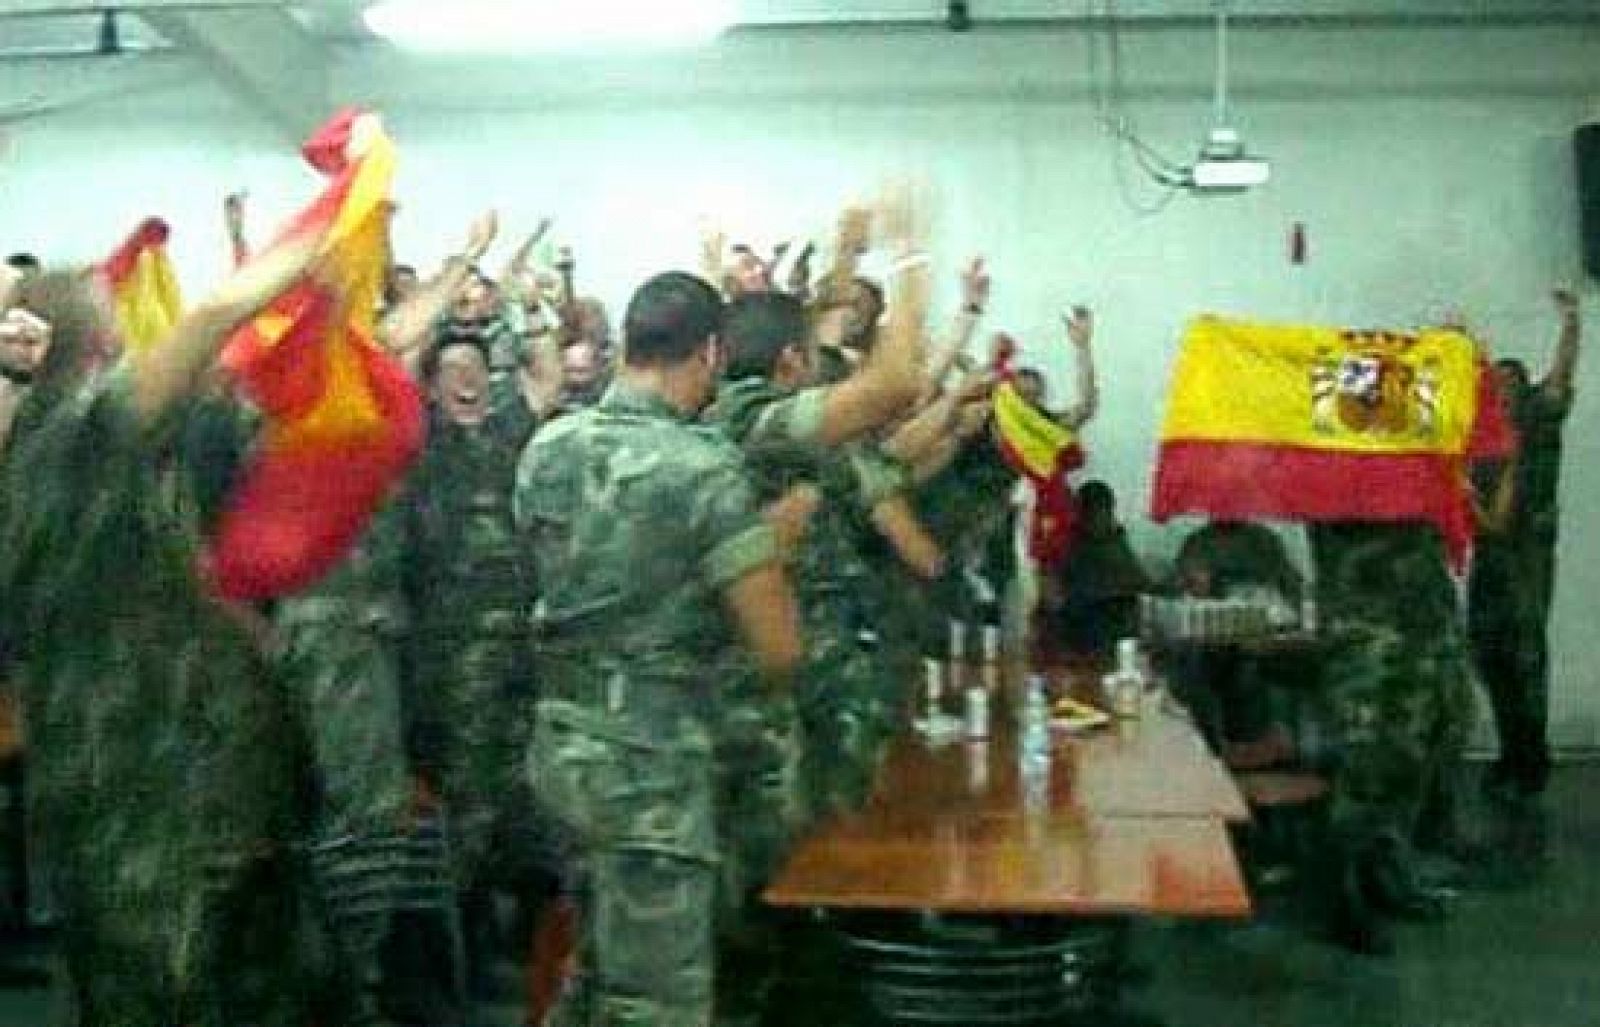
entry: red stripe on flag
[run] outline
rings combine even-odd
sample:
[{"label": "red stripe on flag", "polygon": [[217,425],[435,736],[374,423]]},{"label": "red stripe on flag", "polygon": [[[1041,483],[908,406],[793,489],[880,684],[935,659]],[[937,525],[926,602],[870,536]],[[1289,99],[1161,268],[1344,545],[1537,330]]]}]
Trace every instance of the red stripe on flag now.
[{"label": "red stripe on flag", "polygon": [[1174,440],[1161,444],[1150,513],[1157,522],[1189,513],[1225,520],[1279,519],[1309,521],[1431,521],[1439,527],[1459,567],[1470,545],[1472,528],[1460,461],[1437,454],[1376,455],[1251,443]]}]

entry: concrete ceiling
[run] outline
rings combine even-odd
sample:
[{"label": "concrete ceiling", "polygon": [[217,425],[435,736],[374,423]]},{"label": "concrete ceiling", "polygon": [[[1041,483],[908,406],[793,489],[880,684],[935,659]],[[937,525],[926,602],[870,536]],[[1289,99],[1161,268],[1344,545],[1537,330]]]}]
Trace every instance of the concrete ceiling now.
[{"label": "concrete ceiling", "polygon": [[[99,61],[108,55],[179,54],[198,61],[217,80],[296,138],[317,122],[326,108],[333,56],[340,48],[381,48],[360,22],[367,0],[326,0],[297,3],[286,0],[0,0],[0,64]],[[1227,0],[1228,9],[1239,22],[1294,24],[1600,24],[1600,0]],[[1218,0],[967,0],[974,28],[1020,31],[1032,26],[1116,19],[1139,24],[1198,23],[1214,16]],[[801,27],[845,30],[862,27],[937,26],[946,23],[950,5],[942,0],[742,0],[741,34],[757,35]],[[53,98],[28,95],[0,99],[0,117],[32,104],[45,108]],[[115,47],[106,47],[107,11],[115,11]]]}]

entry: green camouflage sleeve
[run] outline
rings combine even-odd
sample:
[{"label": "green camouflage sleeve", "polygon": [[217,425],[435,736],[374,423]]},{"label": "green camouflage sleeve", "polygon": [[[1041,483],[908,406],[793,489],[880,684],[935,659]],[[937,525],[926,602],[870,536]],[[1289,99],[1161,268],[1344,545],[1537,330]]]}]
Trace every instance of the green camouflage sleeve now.
[{"label": "green camouflage sleeve", "polygon": [[735,452],[722,453],[697,476],[691,494],[697,505],[694,514],[706,554],[701,561],[702,575],[712,588],[720,590],[752,571],[779,558],[779,549],[775,533],[763,518],[756,504],[755,493]]},{"label": "green camouflage sleeve", "polygon": [[746,442],[751,447],[779,442],[800,443],[811,443],[816,440],[822,426],[828,387],[817,387],[804,390],[768,405],[757,419]]},{"label": "green camouflage sleeve", "polygon": [[882,502],[907,489],[910,484],[910,475],[905,466],[876,447],[861,445],[850,448],[848,457],[855,480],[859,505],[862,511],[869,513]]}]

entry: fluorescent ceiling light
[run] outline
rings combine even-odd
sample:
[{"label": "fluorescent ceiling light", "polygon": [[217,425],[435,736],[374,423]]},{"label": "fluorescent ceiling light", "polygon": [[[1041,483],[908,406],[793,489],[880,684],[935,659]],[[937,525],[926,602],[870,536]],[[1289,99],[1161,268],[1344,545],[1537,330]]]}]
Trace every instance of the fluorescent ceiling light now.
[{"label": "fluorescent ceiling light", "polygon": [[385,0],[368,7],[363,17],[370,30],[404,48],[440,52],[529,52],[567,50],[651,49],[709,43],[737,22],[737,0]]}]

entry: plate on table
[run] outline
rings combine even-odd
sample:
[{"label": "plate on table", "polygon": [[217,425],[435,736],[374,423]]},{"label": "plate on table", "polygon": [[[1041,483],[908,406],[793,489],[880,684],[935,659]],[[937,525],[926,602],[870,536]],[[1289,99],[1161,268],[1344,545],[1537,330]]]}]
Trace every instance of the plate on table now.
[{"label": "plate on table", "polygon": [[1083,732],[1107,725],[1111,719],[1106,713],[1091,705],[1069,698],[1061,698],[1052,703],[1051,718],[1052,728],[1069,732]]}]

